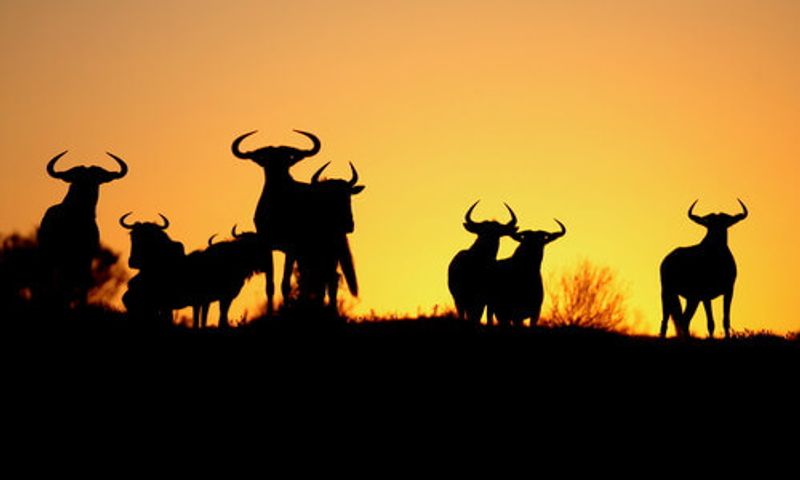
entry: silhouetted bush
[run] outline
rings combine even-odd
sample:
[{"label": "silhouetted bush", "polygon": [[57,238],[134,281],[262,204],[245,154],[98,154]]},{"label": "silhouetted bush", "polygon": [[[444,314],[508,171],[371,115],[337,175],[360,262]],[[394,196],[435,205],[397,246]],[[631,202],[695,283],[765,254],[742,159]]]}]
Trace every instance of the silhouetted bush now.
[{"label": "silhouetted bush", "polygon": [[[35,233],[27,235],[13,233],[8,235],[0,234],[0,310],[15,312],[30,305],[32,300],[32,292],[39,278],[41,270]],[[115,301],[128,278],[127,270],[119,260],[120,255],[102,244],[100,250],[93,260],[92,267],[92,285],[89,295],[90,304],[109,305]]]},{"label": "silhouetted bush", "polygon": [[15,309],[31,299],[31,291],[38,266],[36,243],[34,236],[28,237],[16,233],[9,235],[0,235],[0,305],[4,309]]},{"label": "silhouetted bush", "polygon": [[609,267],[596,266],[584,259],[573,271],[562,274],[558,279],[555,288],[550,291],[551,307],[544,319],[544,323],[551,326],[572,326],[607,330],[624,331],[626,318],[625,295],[618,285],[613,271]]}]

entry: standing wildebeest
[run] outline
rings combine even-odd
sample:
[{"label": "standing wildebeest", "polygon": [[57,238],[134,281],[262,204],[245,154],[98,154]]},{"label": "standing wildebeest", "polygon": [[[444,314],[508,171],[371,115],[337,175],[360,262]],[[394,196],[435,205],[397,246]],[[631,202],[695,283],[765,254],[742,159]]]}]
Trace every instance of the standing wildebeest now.
[{"label": "standing wildebeest", "polygon": [[[507,224],[502,224],[496,221],[488,221],[476,222],[472,220],[472,213],[479,201],[476,201],[465,213],[464,229],[478,236],[470,248],[457,253],[449,265],[448,274],[448,287],[454,299],[459,318],[473,322],[478,325],[487,302],[487,297],[489,277],[499,249],[499,242],[501,237],[513,234],[517,231],[517,218],[513,211],[507,204],[505,205],[511,216],[511,220]],[[487,318],[487,325],[491,325],[491,318]]]},{"label": "standing wildebeest", "polygon": [[144,322],[156,322],[154,326],[166,326],[171,323],[175,289],[182,284],[186,276],[183,270],[186,257],[183,244],[172,240],[165,231],[169,226],[169,221],[164,215],[159,214],[163,221],[163,225],[150,222],[136,222],[130,225],[125,220],[133,212],[128,212],[119,219],[120,226],[130,231],[131,249],[129,260],[129,267],[140,271],[128,283],[128,289],[122,299],[130,316]]},{"label": "standing wildebeest", "polygon": [[[735,215],[720,213],[698,216],[693,213],[697,200],[690,207],[688,215],[691,220],[707,229],[706,235],[699,244],[687,247],[679,247],[668,254],[661,264],[660,271],[662,294],[662,321],[660,331],[661,337],[666,337],[668,322],[671,315],[678,336],[689,336],[689,324],[698,306],[702,300],[706,314],[709,337],[713,337],[715,327],[713,317],[711,300],[723,294],[723,323],[726,339],[730,334],[730,310],[737,270],[735,261],[727,243],[727,229],[747,217],[748,211],[744,203],[737,199],[742,208],[742,213]],[[682,313],[679,296],[686,298],[686,308]]]},{"label": "standing wildebeest", "polygon": [[185,286],[192,289],[188,293],[194,308],[194,327],[206,327],[209,305],[215,301],[219,301],[220,312],[219,328],[229,327],[228,314],[231,303],[237,297],[248,277],[261,270],[260,265],[264,258],[264,247],[262,237],[255,232],[237,233],[235,224],[231,232],[234,239],[212,244],[210,238],[208,248],[203,251],[193,253],[187,256],[188,267],[187,272],[192,274],[194,278],[186,281]]},{"label": "standing wildebeest", "polygon": [[76,303],[81,305],[86,302],[88,292],[92,284],[92,262],[100,250],[99,232],[96,221],[96,208],[99,197],[99,185],[124,177],[129,169],[126,163],[114,154],[106,153],[119,164],[120,171],[112,172],[97,166],[77,166],[64,171],[56,171],[56,163],[68,151],[64,151],[54,157],[48,162],[46,170],[51,177],[67,182],[69,186],[68,192],[61,203],[52,206],[46,211],[37,234],[42,270],[42,280],[39,295],[49,299],[57,305],[66,306]]},{"label": "standing wildebeest", "polygon": [[300,299],[311,304],[323,305],[326,292],[329,306],[336,310],[339,278],[336,267],[341,265],[342,273],[353,297],[358,295],[358,285],[347,236],[354,231],[351,197],[361,192],[366,187],[357,184],[359,177],[354,165],[350,162],[351,180],[333,179],[320,180],[321,174],[330,163],[329,161],[314,173],[308,191],[308,209],[304,215],[306,221],[299,230],[296,242],[296,255],[300,277]]},{"label": "standing wildebeest", "polygon": [[232,153],[238,158],[252,161],[263,168],[265,177],[263,189],[256,208],[254,219],[257,233],[263,237],[266,246],[264,266],[266,278],[267,312],[271,314],[274,308],[274,287],[272,250],[280,250],[286,254],[286,259],[283,278],[281,286],[285,302],[290,292],[290,281],[294,260],[294,249],[298,230],[306,220],[303,216],[306,209],[305,202],[307,185],[294,181],[288,170],[298,162],[319,152],[321,147],[320,140],[313,134],[298,130],[294,131],[309,138],[314,144],[308,151],[286,146],[269,146],[246,152],[241,151],[240,146],[241,142],[256,131],[246,133],[236,138],[231,147]]},{"label": "standing wildebeest", "polygon": [[565,226],[556,219],[561,229],[559,232],[534,231],[528,230],[512,234],[512,238],[520,243],[510,258],[497,261],[493,268],[489,291],[488,314],[490,321],[494,314],[500,325],[516,324],[521,326],[526,317],[531,319],[531,326],[535,326],[540,316],[544,295],[544,291],[541,273],[541,266],[545,245],[563,236],[566,232]]}]

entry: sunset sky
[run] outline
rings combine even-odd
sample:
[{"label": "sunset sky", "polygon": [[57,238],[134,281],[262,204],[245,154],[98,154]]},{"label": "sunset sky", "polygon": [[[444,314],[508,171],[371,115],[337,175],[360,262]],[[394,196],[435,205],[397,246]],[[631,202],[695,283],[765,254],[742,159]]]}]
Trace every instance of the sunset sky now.
[{"label": "sunset sky", "polygon": [[[129,210],[137,220],[155,219],[160,211],[171,219],[170,234],[191,249],[202,247],[211,234],[228,232],[234,223],[249,230],[264,176],[258,166],[232,157],[230,142],[241,133],[257,129],[244,148],[283,144],[306,148],[309,143],[292,129],[312,131],[322,139],[322,152],[293,169],[294,178],[306,181],[324,162],[333,161],[330,175],[347,176],[349,160],[355,163],[367,189],[353,200],[356,228],[351,241],[362,291],[354,312],[410,313],[453,304],[446,286],[447,265],[455,253],[474,240],[461,226],[466,208],[480,198],[475,217],[507,219],[503,201],[514,207],[523,228],[555,230],[554,216],[566,224],[568,235],[547,247],[543,268],[545,279],[576,266],[582,259],[613,268],[627,292],[636,330],[655,334],[660,320],[658,265],[672,248],[699,242],[705,231],[685,216],[690,203],[699,197],[697,213],[738,212],[737,196],[749,206],[751,216],[730,231],[730,245],[740,267],[731,317],[734,329],[800,330],[798,191],[800,179],[800,2],[795,0],[453,1],[338,1],[0,0],[0,232],[33,232],[47,207],[62,200],[67,185],[46,176],[45,163],[58,152],[69,149],[62,166],[90,163],[115,168],[105,150],[123,157],[131,168],[127,178],[103,187],[97,215],[103,241],[128,256],[129,238],[116,219]],[[234,303],[233,317],[263,298],[261,278]],[[696,333],[705,332],[704,313],[699,311],[692,326]],[[510,255],[515,242],[506,240],[500,255]],[[715,301],[716,317],[721,322],[721,300]]]}]

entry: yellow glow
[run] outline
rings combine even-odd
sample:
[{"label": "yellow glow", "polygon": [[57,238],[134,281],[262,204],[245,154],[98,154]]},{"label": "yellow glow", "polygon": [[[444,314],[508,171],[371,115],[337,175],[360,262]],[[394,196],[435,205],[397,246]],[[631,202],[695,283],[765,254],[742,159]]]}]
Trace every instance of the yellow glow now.
[{"label": "yellow glow", "polygon": [[[252,143],[306,145],[291,129],[311,130],[323,140],[323,152],[292,172],[303,180],[325,161],[334,160],[334,171],[346,176],[348,160],[355,163],[367,188],[354,202],[356,229],[351,241],[363,291],[356,312],[411,312],[451,303],[446,286],[446,266],[454,254],[473,240],[461,227],[464,210],[477,199],[483,200],[476,214],[504,218],[503,200],[514,206],[523,227],[554,229],[553,216],[567,224],[569,235],[548,247],[542,271],[547,275],[573,266],[582,258],[613,267],[631,294],[631,306],[643,314],[642,331],[656,332],[660,314],[658,264],[673,247],[697,243],[704,232],[685,217],[687,206],[698,197],[700,212],[737,210],[737,195],[750,206],[751,217],[730,231],[730,244],[741,270],[733,304],[733,327],[781,331],[800,330],[796,289],[800,228],[796,227],[799,176],[800,74],[800,3],[793,0],[713,1],[408,1],[398,2],[336,1],[89,1],[1,2],[0,7],[0,146],[0,231],[31,230],[49,205],[61,200],[66,186],[45,176],[44,165],[53,154],[69,147],[66,162],[104,162],[106,149],[125,158],[132,169],[125,180],[103,187],[98,213],[102,239],[128,256],[128,237],[116,219],[129,209],[144,220],[162,212],[172,220],[171,235],[191,249],[202,247],[210,234],[228,232],[233,222],[250,229],[263,175],[255,165],[235,160],[228,150],[235,135],[258,128]],[[236,301],[233,317],[261,296],[251,289]],[[703,332],[704,318],[700,311],[692,326]]]}]

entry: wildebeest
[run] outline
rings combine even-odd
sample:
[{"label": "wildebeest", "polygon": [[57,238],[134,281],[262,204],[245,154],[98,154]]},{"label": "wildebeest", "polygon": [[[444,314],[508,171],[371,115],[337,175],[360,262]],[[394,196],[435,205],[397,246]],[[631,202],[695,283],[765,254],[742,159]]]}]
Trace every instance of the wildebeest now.
[{"label": "wildebeest", "polygon": [[185,281],[184,285],[194,308],[194,327],[205,327],[207,323],[208,309],[211,303],[218,301],[220,310],[219,327],[224,328],[229,326],[228,314],[231,303],[237,297],[248,278],[263,269],[264,247],[262,237],[255,232],[237,233],[235,224],[231,232],[233,240],[219,242],[209,245],[207,249],[187,255],[188,271],[194,277]]},{"label": "wildebeest", "polygon": [[173,240],[167,235],[166,230],[169,226],[169,221],[164,215],[159,214],[164,223],[143,222],[127,223],[126,220],[133,212],[128,212],[119,219],[120,226],[130,231],[131,243],[131,250],[128,263],[130,268],[140,270],[128,283],[128,288],[122,299],[130,316],[139,322],[161,327],[169,325],[172,320],[172,312],[176,303],[175,298],[175,290],[185,279],[184,267],[186,256],[183,244]]},{"label": "wildebeest", "polygon": [[361,192],[365,187],[357,184],[359,177],[354,165],[350,162],[351,180],[335,179],[320,180],[321,174],[330,163],[325,163],[312,177],[308,192],[308,210],[304,216],[309,220],[299,229],[295,253],[300,277],[300,300],[312,304],[323,305],[326,293],[328,298],[328,305],[335,309],[337,305],[337,293],[339,281],[338,267],[339,265],[352,296],[358,296],[358,284],[347,235],[354,231],[351,197]]},{"label": "wildebeest", "polygon": [[[699,304],[702,300],[706,312],[708,333],[711,338],[715,330],[711,301],[718,296],[723,295],[723,323],[726,339],[730,334],[730,311],[737,271],[735,260],[728,246],[727,229],[749,216],[747,208],[741,200],[737,200],[742,208],[742,213],[731,215],[723,213],[713,213],[701,217],[692,212],[698,200],[694,200],[688,212],[688,218],[707,229],[706,235],[699,244],[687,247],[679,247],[666,256],[660,268],[662,307],[661,337],[666,336],[669,318],[672,317],[678,336],[689,336],[689,326]],[[686,298],[686,307],[682,313],[679,296]]]},{"label": "wildebeest", "polygon": [[266,248],[263,266],[265,270],[266,278],[267,313],[271,314],[274,310],[274,287],[272,250],[280,250],[286,254],[284,273],[281,286],[284,299],[288,298],[291,287],[290,280],[294,262],[294,252],[298,231],[306,220],[304,216],[307,209],[306,202],[308,185],[295,181],[289,173],[290,168],[302,160],[317,154],[321,148],[321,142],[316,136],[308,132],[294,130],[312,140],[312,149],[304,150],[287,146],[269,146],[250,151],[242,151],[240,147],[243,140],[257,131],[252,131],[239,136],[232,142],[231,151],[237,158],[252,161],[262,167],[265,176],[263,189],[256,208],[254,219],[257,233],[264,238]]},{"label": "wildebeest", "polygon": [[318,181],[324,166],[315,173],[310,184],[299,182],[293,179],[288,169],[301,160],[318,153],[321,147],[319,139],[309,132],[296,131],[312,140],[314,146],[309,150],[301,150],[291,147],[266,147],[244,153],[240,148],[241,142],[255,131],[242,135],[233,142],[231,149],[237,158],[252,160],[264,169],[265,181],[254,219],[257,231],[263,238],[266,251],[263,267],[267,276],[267,313],[273,312],[274,283],[272,276],[273,268],[271,250],[282,250],[286,256],[283,279],[281,285],[284,301],[288,298],[291,290],[290,277],[296,261],[300,273],[299,286],[301,301],[324,302],[324,290],[328,293],[329,302],[336,305],[336,264],[340,265],[351,292],[356,296],[358,291],[347,234],[353,231],[353,223],[350,196],[361,191],[364,187],[354,185],[358,177],[355,168],[351,166],[353,177],[350,181],[338,180]]},{"label": "wildebeest", "polygon": [[56,170],[56,164],[68,151],[64,151],[51,159],[48,163],[46,169],[50,177],[64,181],[70,185],[68,191],[61,203],[51,206],[43,216],[37,235],[41,269],[41,281],[35,293],[40,300],[60,306],[82,305],[86,302],[88,292],[92,284],[92,262],[100,251],[100,242],[99,231],[96,221],[96,209],[99,197],[100,185],[124,177],[128,171],[128,166],[122,159],[111,153],[106,153],[116,161],[120,169],[117,173],[98,166],[78,166],[62,171]]},{"label": "wildebeest", "polygon": [[490,276],[489,299],[487,308],[489,317],[495,316],[500,325],[516,324],[521,326],[525,319],[530,319],[531,326],[535,326],[539,319],[544,296],[544,290],[541,273],[541,266],[545,246],[566,234],[566,227],[556,219],[560,227],[560,232],[535,231],[527,230],[511,234],[512,238],[520,243],[510,258],[497,261],[494,265]]},{"label": "wildebeest", "polygon": [[[469,249],[459,251],[450,263],[448,271],[448,287],[453,297],[459,318],[479,324],[487,301],[489,276],[495,263],[501,237],[511,235],[517,231],[517,217],[509,206],[505,205],[511,216],[511,220],[503,225],[495,220],[476,222],[472,219],[472,212],[480,201],[476,201],[466,212],[463,227],[469,232],[478,236]],[[491,325],[491,317],[487,323]]]}]

